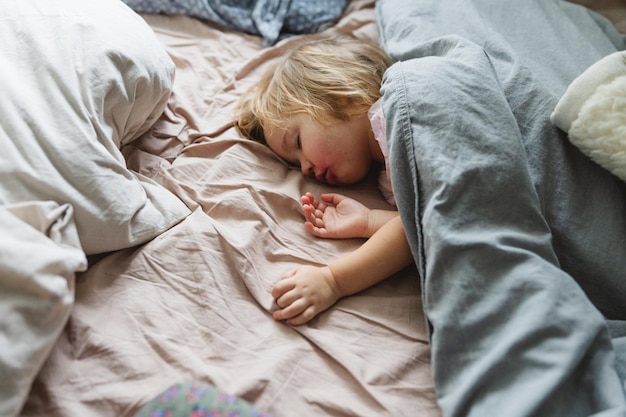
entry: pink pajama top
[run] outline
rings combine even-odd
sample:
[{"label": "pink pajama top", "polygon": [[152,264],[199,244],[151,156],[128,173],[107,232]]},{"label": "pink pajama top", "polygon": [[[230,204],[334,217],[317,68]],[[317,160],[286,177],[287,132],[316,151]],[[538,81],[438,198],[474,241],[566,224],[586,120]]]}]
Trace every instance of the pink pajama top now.
[{"label": "pink pajama top", "polygon": [[386,201],[390,204],[396,207],[396,203],[394,197],[390,179],[390,173],[388,163],[388,147],[386,135],[386,130],[385,119],[382,107],[382,103],[380,99],[375,102],[369,110],[368,115],[374,135],[382,151],[385,161],[385,169],[380,171],[378,178],[378,187]]}]

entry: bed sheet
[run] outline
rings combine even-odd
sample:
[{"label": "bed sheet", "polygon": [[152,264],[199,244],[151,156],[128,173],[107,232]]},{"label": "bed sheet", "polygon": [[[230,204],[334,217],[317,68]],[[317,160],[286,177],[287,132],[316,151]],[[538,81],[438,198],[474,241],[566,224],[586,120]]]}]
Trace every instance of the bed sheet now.
[{"label": "bed sheet", "polygon": [[[74,307],[68,323],[35,382],[20,416],[79,417],[132,416],[140,406],[175,382],[193,380],[212,384],[251,403],[277,417],[296,415],[368,416],[439,416],[431,379],[428,343],[415,268],[410,268],[363,292],[344,299],[305,326],[291,327],[272,319],[273,302],[269,289],[285,270],[302,263],[323,264],[361,245],[361,240],[325,240],[314,238],[304,228],[299,196],[307,190],[316,194],[332,189],[303,177],[299,171],[291,170],[262,145],[242,139],[232,126],[232,110],[238,97],[296,38],[286,39],[266,49],[260,37],[222,30],[185,16],[144,15],[176,66],[174,89],[163,115],[146,134],[122,148],[129,167],[167,187],[189,207],[192,213],[181,222],[144,245],[89,258],[89,269],[77,277]],[[377,39],[373,0],[353,0],[337,25],[369,39]],[[374,207],[388,207],[378,192],[375,177],[344,192]]]}]

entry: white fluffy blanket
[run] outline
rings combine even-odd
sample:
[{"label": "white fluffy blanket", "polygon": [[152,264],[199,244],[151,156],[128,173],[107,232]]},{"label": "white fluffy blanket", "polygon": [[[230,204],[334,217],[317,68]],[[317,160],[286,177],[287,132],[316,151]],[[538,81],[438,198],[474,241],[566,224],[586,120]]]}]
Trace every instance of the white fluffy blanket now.
[{"label": "white fluffy blanket", "polygon": [[607,56],[594,64],[573,81],[557,105],[551,117],[554,124],[566,132],[571,142],[594,161],[626,182],[626,52],[620,51]]}]

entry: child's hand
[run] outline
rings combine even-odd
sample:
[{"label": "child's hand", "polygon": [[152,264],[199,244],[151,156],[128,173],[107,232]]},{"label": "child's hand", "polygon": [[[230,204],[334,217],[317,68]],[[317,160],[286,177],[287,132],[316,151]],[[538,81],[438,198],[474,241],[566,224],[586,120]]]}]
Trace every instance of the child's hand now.
[{"label": "child's hand", "polygon": [[368,222],[370,210],[362,204],[355,200],[339,194],[324,194],[320,195],[321,201],[317,201],[311,193],[307,192],[301,199],[305,217],[305,226],[310,233],[316,236],[324,238],[342,238],[369,237],[367,232],[368,228]]},{"label": "child's hand", "polygon": [[284,274],[281,279],[275,285],[271,293],[280,309],[273,312],[273,319],[282,320],[291,325],[300,325],[306,323],[318,314],[332,306],[342,295],[328,267],[317,267],[306,265],[296,268]]}]

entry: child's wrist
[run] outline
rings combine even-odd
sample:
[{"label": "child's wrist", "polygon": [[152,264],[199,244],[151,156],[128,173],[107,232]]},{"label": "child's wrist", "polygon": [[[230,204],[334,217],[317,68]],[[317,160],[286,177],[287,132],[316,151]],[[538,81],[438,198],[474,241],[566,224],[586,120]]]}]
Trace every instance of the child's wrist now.
[{"label": "child's wrist", "polygon": [[384,210],[373,209],[368,212],[367,218],[366,235],[363,237],[369,238],[374,234],[381,228],[390,220],[398,215],[398,211]]},{"label": "child's wrist", "polygon": [[379,230],[383,223],[381,224],[380,211],[371,209],[373,210],[368,210],[366,218],[366,228],[364,236],[365,238],[369,238]]},{"label": "child's wrist", "polygon": [[340,285],[336,278],[330,265],[321,268],[325,269],[324,276],[328,285],[331,289],[337,300],[338,299],[350,294],[345,292],[343,288]]}]

